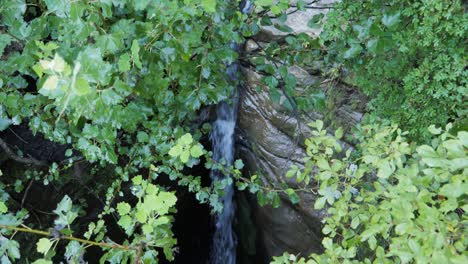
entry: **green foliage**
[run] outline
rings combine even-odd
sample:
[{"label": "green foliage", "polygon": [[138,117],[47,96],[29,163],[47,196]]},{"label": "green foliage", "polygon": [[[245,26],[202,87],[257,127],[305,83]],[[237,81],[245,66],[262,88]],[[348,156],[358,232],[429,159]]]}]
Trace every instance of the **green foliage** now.
[{"label": "green foliage", "polygon": [[[313,136],[306,140],[307,154],[305,169],[299,173],[297,167],[292,167],[288,175],[299,179],[307,177],[318,187],[318,198],[314,204],[315,209],[324,209],[328,212],[322,231],[325,236],[322,242],[325,249],[324,254],[312,254],[306,263],[466,263],[466,231],[467,211],[466,199],[468,192],[467,174],[468,170],[468,133],[462,130],[455,135],[450,134],[451,124],[447,125],[445,130],[432,126],[428,129],[433,135],[431,145],[420,145],[410,144],[405,137],[408,132],[402,132],[396,125],[386,126],[375,124],[360,126],[355,134],[357,142],[356,149],[348,149],[344,156],[338,141],[342,133],[338,132],[333,136],[324,132],[321,120],[311,124]],[[273,263],[284,263],[290,255],[286,254],[281,257],[275,258]],[[305,263],[303,259],[296,263]]]},{"label": "green foliage", "polygon": [[[128,0],[70,1],[48,0],[33,1],[17,0],[0,0],[0,90],[0,132],[12,125],[27,123],[34,133],[41,132],[46,139],[70,146],[65,155],[68,159],[60,163],[54,163],[47,169],[36,170],[31,180],[56,185],[67,183],[65,173],[76,161],[84,159],[92,164],[91,176],[96,185],[96,194],[104,196],[104,208],[94,223],[90,222],[84,237],[106,250],[102,262],[121,263],[138,259],[144,262],[156,263],[160,247],[168,260],[173,258],[172,251],[176,241],[170,232],[175,195],[150,182],[162,175],[166,176],[195,193],[200,202],[210,203],[216,211],[223,210],[218,198],[227,182],[217,183],[214,189],[209,186],[202,186],[200,175],[186,175],[184,169],[199,164],[201,159],[211,161],[210,153],[198,142],[207,131],[194,127],[192,123],[201,107],[215,104],[229,97],[237,84],[226,79],[225,68],[239,57],[230,46],[231,42],[241,43],[243,39],[238,29],[246,17],[239,13],[237,3],[229,1],[197,0],[170,1]],[[54,212],[57,216],[52,228],[69,237],[79,228],[74,221],[81,218],[78,208],[87,203],[77,197],[65,196]],[[25,221],[34,222],[26,219],[26,209],[13,214],[17,207],[11,206],[8,193],[24,190],[24,180],[15,181],[15,186],[0,184],[0,193],[5,199],[0,205],[0,224],[16,228]],[[117,224],[126,231],[128,241],[113,248],[106,248],[108,222],[103,220],[106,215],[118,216]],[[3,236],[11,233],[9,229],[2,229],[2,263],[19,258],[18,243]],[[65,248],[65,260],[79,262],[84,250],[82,242],[72,240]],[[36,263],[46,263],[53,258],[52,249],[46,250],[48,243],[44,238],[38,245],[39,252],[46,254]],[[131,191],[127,184],[133,176]],[[135,177],[143,172],[147,177]],[[72,198],[79,206],[72,206]]]},{"label": "green foliage", "polygon": [[426,128],[431,124],[442,125],[452,121],[458,126],[466,128],[467,118],[465,98],[468,91],[466,63],[465,38],[468,22],[463,1],[441,1],[437,0],[423,1],[403,1],[397,0],[389,1],[374,0],[363,3],[356,1],[339,1],[327,16],[321,40],[327,48],[326,62],[345,68],[348,76],[353,75],[351,82],[368,95],[371,100],[369,107],[370,112],[380,117],[388,118],[397,123],[404,129],[409,131],[411,138],[422,140],[430,138]]}]

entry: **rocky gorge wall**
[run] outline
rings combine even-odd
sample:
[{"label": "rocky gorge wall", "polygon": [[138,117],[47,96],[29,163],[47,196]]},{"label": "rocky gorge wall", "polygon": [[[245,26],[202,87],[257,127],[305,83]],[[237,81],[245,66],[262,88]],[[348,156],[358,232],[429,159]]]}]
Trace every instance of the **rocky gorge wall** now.
[{"label": "rocky gorge wall", "polygon": [[[258,174],[265,186],[276,187],[284,183],[293,189],[303,188],[293,179],[289,179],[284,176],[292,164],[303,167],[303,159],[306,155],[305,147],[303,143],[305,138],[311,134],[307,124],[316,119],[324,119],[323,113],[310,112],[305,115],[294,114],[271,101],[267,88],[261,81],[262,76],[251,68],[242,68],[245,84],[240,96],[237,131],[237,155],[244,160],[247,177],[254,174]],[[281,199],[282,205],[278,208],[257,205],[255,198],[249,199],[253,220],[257,230],[257,239],[264,251],[266,259],[279,255],[286,251],[293,254],[307,255],[313,252],[318,252],[322,251],[321,240],[321,220],[326,214],[322,211],[317,211],[312,208],[316,197],[310,192],[299,192],[300,200],[299,204],[292,204],[286,196]],[[297,78],[298,90],[313,85],[326,89],[326,93],[337,93],[346,95],[341,99],[337,100],[328,114],[340,125],[350,126],[362,119],[362,114],[349,105],[349,98],[355,96],[352,88],[342,83],[337,82],[330,86],[318,73],[296,66],[289,67],[289,71]],[[316,13],[326,13],[327,9],[322,7],[330,5],[334,1],[323,1],[316,5],[320,9],[310,9],[293,13],[288,18],[285,24],[293,29],[293,34],[305,33],[311,36],[316,36],[320,33],[320,29],[312,29],[307,27],[308,22]],[[266,43],[284,38],[287,34],[278,30],[272,26],[262,27],[260,33],[246,43],[244,51],[254,56],[262,47],[262,43]]]}]

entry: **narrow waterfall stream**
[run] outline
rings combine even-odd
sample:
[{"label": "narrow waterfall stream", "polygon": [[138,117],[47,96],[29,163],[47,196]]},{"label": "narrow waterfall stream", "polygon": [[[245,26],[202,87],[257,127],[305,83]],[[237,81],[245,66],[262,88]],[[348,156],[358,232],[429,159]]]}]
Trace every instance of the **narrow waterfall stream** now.
[{"label": "narrow waterfall stream", "polygon": [[[210,264],[236,264],[236,258],[237,239],[232,226],[233,221],[235,214],[235,205],[233,200],[234,188],[232,184],[225,186],[224,195],[220,200],[223,205],[223,211],[215,216],[215,229],[213,239],[212,250],[210,258]],[[234,157],[234,133],[236,124],[238,100],[239,101],[238,90],[233,93],[231,105],[227,102],[222,102],[218,104],[216,110],[217,118],[213,125],[213,129],[210,136],[211,137],[213,152],[213,160],[218,161],[224,160],[227,165],[232,165]],[[233,63],[227,67],[227,73],[228,78],[235,82],[237,80],[239,72],[239,67],[238,63]],[[250,12],[252,8],[252,3],[248,0],[241,2],[240,11],[245,14]],[[218,171],[211,171],[211,180],[215,181],[224,177],[229,177],[229,175],[223,175]],[[231,48],[239,53],[240,45],[231,42]]]}]

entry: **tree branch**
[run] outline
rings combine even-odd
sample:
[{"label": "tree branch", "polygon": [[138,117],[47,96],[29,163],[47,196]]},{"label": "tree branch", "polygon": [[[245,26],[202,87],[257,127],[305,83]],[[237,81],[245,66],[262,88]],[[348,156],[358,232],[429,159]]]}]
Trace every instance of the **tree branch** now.
[{"label": "tree branch", "polygon": [[7,143],[0,138],[0,146],[9,158],[21,163],[32,165],[40,167],[48,167],[48,165],[46,162],[37,160],[37,159],[31,157],[29,158],[21,157],[15,154],[8,145]]}]

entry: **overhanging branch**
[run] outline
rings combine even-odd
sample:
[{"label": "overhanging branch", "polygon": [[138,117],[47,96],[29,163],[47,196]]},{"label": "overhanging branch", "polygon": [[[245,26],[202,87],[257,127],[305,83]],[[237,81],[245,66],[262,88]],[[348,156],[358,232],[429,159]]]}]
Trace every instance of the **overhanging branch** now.
[{"label": "overhanging branch", "polygon": [[15,154],[11,148],[9,147],[7,143],[0,138],[0,146],[9,158],[16,161],[20,163],[31,165],[39,167],[48,167],[48,165],[46,162],[42,161],[36,159],[31,157],[27,158],[25,157],[21,157]]}]

